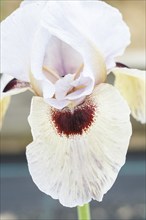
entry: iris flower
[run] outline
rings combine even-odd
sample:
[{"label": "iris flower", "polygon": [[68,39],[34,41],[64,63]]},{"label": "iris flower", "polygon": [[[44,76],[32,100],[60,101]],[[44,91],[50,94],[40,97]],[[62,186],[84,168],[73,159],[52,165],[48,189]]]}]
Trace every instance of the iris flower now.
[{"label": "iris flower", "polygon": [[[131,132],[130,113],[139,121],[145,123],[144,106],[144,91],[145,87],[144,72],[139,70],[116,66],[116,57],[122,55],[125,49],[130,43],[130,34],[129,29],[123,20],[119,11],[102,1],[24,1],[18,9],[2,22],[1,26],[2,32],[2,64],[1,71],[3,75],[1,79],[2,87],[2,100],[4,103],[5,98],[18,93],[30,90],[35,94],[32,100],[30,114],[28,120],[32,130],[33,142],[27,146],[26,152],[29,170],[33,180],[40,190],[49,195],[55,199],[59,199],[60,203],[68,207],[81,206],[93,200],[102,201],[103,195],[111,188],[117,177],[119,171],[125,162],[127,150],[132,131]],[[115,87],[106,82],[107,75],[112,72],[115,74]]]}]

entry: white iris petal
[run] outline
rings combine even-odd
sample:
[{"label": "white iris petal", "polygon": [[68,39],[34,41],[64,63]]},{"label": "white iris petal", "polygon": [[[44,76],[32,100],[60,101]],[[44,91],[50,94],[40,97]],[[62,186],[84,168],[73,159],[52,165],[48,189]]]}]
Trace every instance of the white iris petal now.
[{"label": "white iris petal", "polygon": [[[68,108],[58,112],[45,103],[42,98],[36,97],[33,98],[29,120],[34,140],[27,148],[27,159],[30,172],[34,181],[40,190],[51,196],[55,199],[59,199],[64,206],[72,207],[85,204],[94,199],[98,201],[102,200],[103,196],[112,186],[117,176],[120,169],[125,162],[125,158],[131,134],[131,126],[129,118],[130,111],[126,103],[115,88],[107,84],[101,84],[95,88],[94,92],[88,97],[83,104],[77,107],[75,111],[77,111],[76,117],[81,119],[83,115],[85,120],[72,119],[70,122],[70,118],[74,112],[70,113]],[[83,125],[87,118],[90,126],[86,128]],[[82,134],[80,134],[82,127],[83,126]],[[60,124],[56,124],[58,120]],[[67,113],[70,115],[66,117]],[[91,115],[94,117],[91,119]],[[92,123],[90,125],[90,119]]]},{"label": "white iris petal", "polygon": [[[115,57],[121,55],[129,43],[130,39],[129,29],[123,21],[119,11],[103,2],[97,1],[26,1],[21,4],[21,7],[2,23],[2,72],[9,74],[19,80],[30,81],[32,88],[39,97],[33,97],[29,120],[34,140],[27,148],[27,156],[29,169],[33,179],[37,186],[45,193],[60,201],[65,206],[72,207],[90,202],[93,199],[101,201],[104,195],[112,186],[117,176],[120,169],[124,163],[128,145],[131,134],[131,126],[129,118],[130,112],[126,102],[114,87],[103,83],[109,70],[115,66]],[[14,88],[19,90],[8,91],[5,95],[11,95],[20,92],[20,88]],[[9,100],[5,100],[5,110]],[[22,88],[21,91],[30,88]]]},{"label": "white iris petal", "polygon": [[[57,101],[61,99],[58,97],[64,97],[64,102],[62,103],[69,103],[69,99],[70,100],[74,100],[75,102],[81,98],[91,93],[94,87],[94,82],[93,78],[89,74],[87,79],[86,72],[82,71],[84,70],[83,61],[81,55],[69,45],[55,37],[50,35],[47,29],[41,27],[37,33],[35,37],[35,42],[34,40],[32,51],[33,51],[32,56],[31,68],[33,76],[39,80],[45,82],[40,82],[42,86],[43,95],[45,99],[48,103],[55,103],[61,107],[58,108],[60,109],[63,104],[59,105],[60,101],[57,103]],[[68,93],[73,87],[71,84],[67,86],[69,77],[73,79],[69,82],[78,85],[79,88],[75,88],[75,91],[80,89],[81,91],[73,92],[72,96],[67,95]],[[87,73],[92,71],[86,67]],[[54,100],[53,95],[55,96],[56,100]],[[80,88],[80,87],[84,87],[84,89]],[[50,98],[53,100],[50,102]],[[53,104],[54,108],[56,105]],[[64,77],[62,79],[59,77]],[[66,98],[68,101],[65,101]]]},{"label": "white iris petal", "polygon": [[[67,103],[71,101],[77,102],[77,100],[82,99],[87,95],[91,94],[95,85],[105,81],[106,75],[106,68],[109,69],[115,65],[114,60],[115,57],[121,54],[129,43],[129,31],[125,23],[123,22],[122,17],[118,10],[110,6],[103,2],[98,1],[94,2],[70,1],[48,1],[34,2],[25,1],[18,10],[17,10],[8,18],[2,23],[2,72],[10,74],[18,79],[31,82],[36,94],[43,95],[45,99],[57,102],[57,98],[55,101],[55,84],[58,79],[57,75],[60,77],[70,74],[74,74],[79,71],[78,77],[81,80],[75,79],[72,85],[78,84],[77,88],[73,88],[72,92],[65,96],[62,94],[58,95],[65,98],[61,102]],[[61,107],[58,102],[59,110]]]}]

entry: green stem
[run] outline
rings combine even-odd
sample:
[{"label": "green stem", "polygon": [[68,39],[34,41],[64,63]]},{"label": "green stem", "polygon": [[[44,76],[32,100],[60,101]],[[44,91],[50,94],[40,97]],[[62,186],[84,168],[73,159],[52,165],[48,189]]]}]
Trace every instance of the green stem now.
[{"label": "green stem", "polygon": [[78,220],[90,220],[91,219],[90,216],[90,205],[89,204],[85,204],[85,205],[81,207],[82,206],[78,206],[77,208],[78,212]]}]

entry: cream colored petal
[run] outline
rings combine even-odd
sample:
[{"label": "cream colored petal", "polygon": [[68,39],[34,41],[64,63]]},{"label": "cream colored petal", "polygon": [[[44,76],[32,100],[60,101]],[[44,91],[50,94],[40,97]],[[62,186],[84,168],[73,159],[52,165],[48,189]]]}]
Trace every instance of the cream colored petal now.
[{"label": "cream colored petal", "polygon": [[116,68],[111,71],[114,73],[115,77],[115,87],[117,87],[123,96],[127,101],[131,110],[131,113],[134,118],[142,123],[146,123],[146,72],[141,70],[124,68]]},{"label": "cream colored petal", "polygon": [[9,106],[11,97],[10,96],[6,96],[8,97],[5,97],[1,99],[0,100],[0,129],[1,129],[3,121],[4,118],[7,110]]},{"label": "cream colored petal", "polygon": [[102,84],[96,88],[93,94],[87,97],[85,102],[77,107],[74,112],[67,108],[60,111],[52,108],[44,102],[42,98],[38,97],[33,98],[29,120],[34,140],[29,146],[28,144],[26,153],[30,172],[34,181],[41,191],[49,195],[55,199],[59,199],[64,206],[71,207],[84,204],[89,202],[93,199],[100,201],[102,200],[103,196],[112,186],[117,176],[120,169],[125,162],[125,158],[131,134],[131,126],[129,118],[130,112],[126,102],[123,99],[118,91],[113,86],[106,84]]}]

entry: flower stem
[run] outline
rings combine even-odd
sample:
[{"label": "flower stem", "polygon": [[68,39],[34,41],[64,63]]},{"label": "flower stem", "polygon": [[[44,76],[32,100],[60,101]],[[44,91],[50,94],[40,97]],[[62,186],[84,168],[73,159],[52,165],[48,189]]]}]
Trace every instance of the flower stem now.
[{"label": "flower stem", "polygon": [[78,206],[77,208],[78,212],[78,220],[90,220],[90,205],[89,204],[85,204],[85,205],[81,207],[82,206]]}]

